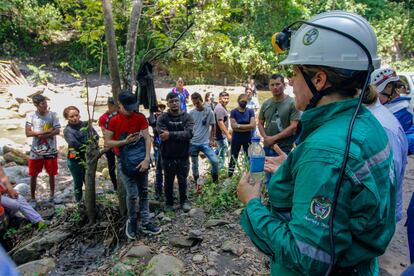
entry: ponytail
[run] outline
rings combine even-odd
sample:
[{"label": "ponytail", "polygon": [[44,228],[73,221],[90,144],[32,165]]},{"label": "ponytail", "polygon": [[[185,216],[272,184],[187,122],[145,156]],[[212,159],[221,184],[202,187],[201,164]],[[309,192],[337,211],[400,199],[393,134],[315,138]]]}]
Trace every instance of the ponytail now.
[{"label": "ponytail", "polygon": [[378,97],[378,93],[376,87],[372,85],[369,85],[367,88],[367,90],[364,95],[363,100],[362,102],[367,105],[370,105],[376,102]]}]

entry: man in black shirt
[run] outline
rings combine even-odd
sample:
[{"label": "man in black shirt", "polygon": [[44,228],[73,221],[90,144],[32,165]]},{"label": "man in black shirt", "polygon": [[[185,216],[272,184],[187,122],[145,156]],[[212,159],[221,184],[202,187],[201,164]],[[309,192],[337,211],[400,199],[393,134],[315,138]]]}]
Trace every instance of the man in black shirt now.
[{"label": "man in black shirt", "polygon": [[180,111],[180,101],[178,95],[172,92],[167,95],[167,105],[169,109],[168,112],[162,114],[157,121],[157,128],[161,141],[160,149],[161,149],[162,164],[164,169],[165,181],[164,186],[167,210],[173,210],[173,205],[174,201],[173,194],[173,185],[175,176],[177,176],[179,188],[180,204],[184,212],[188,212],[191,208],[187,199],[187,179],[189,171],[190,142],[193,135],[194,121],[188,113]]}]

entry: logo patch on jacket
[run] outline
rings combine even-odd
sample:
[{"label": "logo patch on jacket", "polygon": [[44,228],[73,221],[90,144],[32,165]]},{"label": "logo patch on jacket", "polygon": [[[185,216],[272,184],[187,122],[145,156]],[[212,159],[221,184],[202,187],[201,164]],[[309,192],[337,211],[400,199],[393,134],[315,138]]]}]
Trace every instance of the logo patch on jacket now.
[{"label": "logo patch on jacket", "polygon": [[332,205],[331,200],[322,196],[317,196],[312,199],[310,206],[310,210],[311,214],[315,216],[315,218],[319,220],[322,219],[322,220],[326,219],[329,215],[331,211],[331,207]]}]

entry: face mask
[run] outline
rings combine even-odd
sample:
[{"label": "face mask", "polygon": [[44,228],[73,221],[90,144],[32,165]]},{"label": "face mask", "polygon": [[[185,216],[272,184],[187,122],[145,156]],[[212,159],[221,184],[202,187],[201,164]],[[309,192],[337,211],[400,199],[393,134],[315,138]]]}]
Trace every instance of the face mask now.
[{"label": "face mask", "polygon": [[247,102],[239,102],[239,107],[242,108],[246,108],[247,104]]}]

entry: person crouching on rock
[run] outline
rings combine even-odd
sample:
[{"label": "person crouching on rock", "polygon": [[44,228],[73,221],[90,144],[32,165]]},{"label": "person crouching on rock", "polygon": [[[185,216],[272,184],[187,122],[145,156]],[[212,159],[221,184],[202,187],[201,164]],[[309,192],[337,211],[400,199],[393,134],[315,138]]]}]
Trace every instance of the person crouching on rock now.
[{"label": "person crouching on rock", "polygon": [[32,224],[36,224],[40,230],[46,227],[46,224],[39,213],[35,211],[31,205],[27,202],[25,198],[17,193],[13,188],[2,167],[0,165],[0,204],[6,211],[10,216],[14,216],[19,210],[27,220],[28,219]]},{"label": "person crouching on rock", "polygon": [[85,146],[87,145],[89,139],[95,139],[99,136],[94,129],[93,132],[93,137],[90,137],[89,132],[87,129],[88,125],[88,122],[80,121],[79,109],[74,106],[69,106],[64,109],[63,114],[64,118],[69,121],[64,130],[64,138],[68,144],[67,163],[69,169],[72,175],[74,183],[74,193],[76,202],[80,202],[82,199],[82,190],[83,184],[85,180],[85,154],[86,150]]}]

